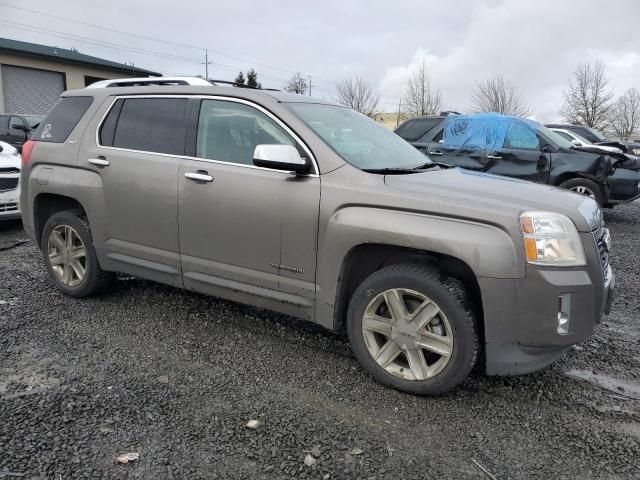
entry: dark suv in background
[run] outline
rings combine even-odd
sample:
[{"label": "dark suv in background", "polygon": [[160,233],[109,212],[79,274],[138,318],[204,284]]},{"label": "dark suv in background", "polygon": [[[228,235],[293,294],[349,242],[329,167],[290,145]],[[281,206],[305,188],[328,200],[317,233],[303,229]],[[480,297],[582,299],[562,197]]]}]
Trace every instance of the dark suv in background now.
[{"label": "dark suv in background", "polygon": [[640,155],[640,143],[638,142],[616,140],[608,139],[599,131],[584,125],[558,124],[545,124],[549,128],[559,128],[568,130],[574,132],[593,143],[599,145],[620,147],[625,153],[636,155]]},{"label": "dark suv in background", "polygon": [[[577,147],[567,140],[539,123],[520,118],[493,114],[469,115],[444,114],[436,116],[426,116],[407,120],[394,132],[436,161],[472,170],[507,176],[560,187],[594,198],[601,206],[611,206],[628,202],[640,197],[640,172],[634,170],[640,168],[640,162],[624,156],[620,159],[604,152],[582,147]],[[459,144],[459,137],[467,126],[470,132],[464,144]],[[502,135],[496,144],[495,128],[500,130]]]},{"label": "dark suv in background", "polygon": [[22,146],[30,137],[32,132],[37,128],[44,117],[40,115],[1,114],[0,117],[0,140],[10,144],[22,152]]}]

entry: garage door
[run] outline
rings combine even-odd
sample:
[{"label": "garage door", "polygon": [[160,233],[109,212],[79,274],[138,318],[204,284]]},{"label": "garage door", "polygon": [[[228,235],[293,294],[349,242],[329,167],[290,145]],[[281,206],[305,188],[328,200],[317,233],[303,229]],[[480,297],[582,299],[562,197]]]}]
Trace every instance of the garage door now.
[{"label": "garage door", "polygon": [[6,65],[1,65],[1,71],[5,108],[5,112],[10,113],[35,114],[47,114],[56,103],[60,94],[65,90],[64,73]]}]

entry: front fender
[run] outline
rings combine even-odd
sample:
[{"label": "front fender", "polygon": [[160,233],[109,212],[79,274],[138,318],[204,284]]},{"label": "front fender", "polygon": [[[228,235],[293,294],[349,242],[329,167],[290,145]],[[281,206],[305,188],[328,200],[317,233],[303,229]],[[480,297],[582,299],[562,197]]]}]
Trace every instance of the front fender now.
[{"label": "front fender", "polygon": [[443,217],[415,212],[356,206],[341,209],[330,216],[327,226],[320,239],[318,254],[318,270],[319,300],[328,305],[333,305],[343,260],[351,249],[362,244],[383,244],[448,255],[461,260],[469,266],[476,276],[499,278],[523,278],[525,273],[523,258],[507,233],[496,226],[460,219]]}]

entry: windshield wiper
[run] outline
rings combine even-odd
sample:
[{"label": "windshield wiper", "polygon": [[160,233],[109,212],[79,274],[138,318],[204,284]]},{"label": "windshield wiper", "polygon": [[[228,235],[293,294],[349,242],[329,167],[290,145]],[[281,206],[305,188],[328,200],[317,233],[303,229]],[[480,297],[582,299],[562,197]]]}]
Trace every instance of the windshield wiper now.
[{"label": "windshield wiper", "polygon": [[366,168],[362,170],[369,173],[382,174],[409,174],[418,173],[421,171],[415,168],[401,167],[389,167],[385,168]]},{"label": "windshield wiper", "polygon": [[429,162],[414,168],[414,170],[425,170],[429,169],[434,166],[439,167],[444,169],[453,168],[455,166],[448,164],[440,162],[432,161],[430,162]]}]

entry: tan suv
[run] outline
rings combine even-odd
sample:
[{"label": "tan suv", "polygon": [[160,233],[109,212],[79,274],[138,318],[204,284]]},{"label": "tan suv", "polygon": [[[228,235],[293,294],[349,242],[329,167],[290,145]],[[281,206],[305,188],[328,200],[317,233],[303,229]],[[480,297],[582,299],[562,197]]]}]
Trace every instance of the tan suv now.
[{"label": "tan suv", "polygon": [[24,229],[39,246],[54,285],[71,296],[88,296],[107,284],[113,272],[122,272],[183,288],[278,311],[348,334],[356,358],[378,381],[413,394],[441,394],[462,382],[480,358],[488,374],[520,374],[544,367],[560,356],[569,346],[588,337],[608,307],[614,280],[608,261],[609,238],[598,205],[591,199],[547,186],[471,172],[434,163],[396,135],[354,111],[312,98],[276,92],[211,85],[201,79],[159,79],[126,81],[66,93],[24,148],[21,199]]}]

